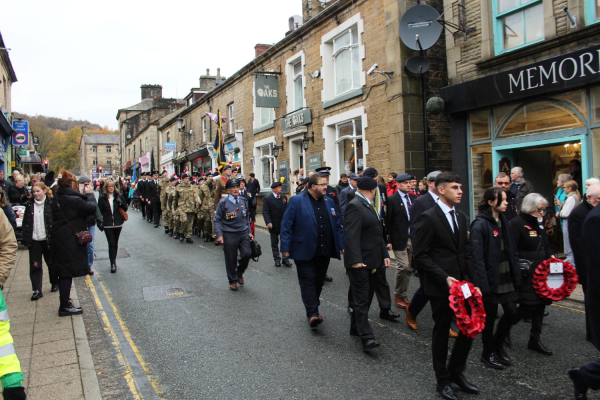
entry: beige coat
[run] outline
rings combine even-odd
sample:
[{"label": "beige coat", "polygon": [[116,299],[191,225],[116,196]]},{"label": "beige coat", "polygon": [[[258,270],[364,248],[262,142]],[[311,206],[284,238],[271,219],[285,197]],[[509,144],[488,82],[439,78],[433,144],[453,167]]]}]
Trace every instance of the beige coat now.
[{"label": "beige coat", "polygon": [[14,231],[4,212],[0,212],[0,285],[4,285],[9,275],[11,270],[15,264],[16,257],[16,253],[18,246]]}]

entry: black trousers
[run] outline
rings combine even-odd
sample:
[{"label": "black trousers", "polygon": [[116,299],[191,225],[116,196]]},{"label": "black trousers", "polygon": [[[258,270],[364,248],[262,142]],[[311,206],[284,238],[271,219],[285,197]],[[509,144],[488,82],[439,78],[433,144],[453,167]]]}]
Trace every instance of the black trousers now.
[{"label": "black trousers", "polygon": [[160,223],[161,207],[160,201],[152,201],[151,205],[152,211],[152,218],[149,219],[153,221],[156,226]]},{"label": "black trousers", "polygon": [[600,389],[600,360],[593,361],[594,362],[580,368],[582,379],[587,386],[593,390],[597,390]]},{"label": "black trousers", "polygon": [[118,243],[122,227],[116,228],[105,228],[104,230],[107,240],[109,248],[109,258],[111,265],[116,263],[116,258],[118,251]]},{"label": "black trousers", "polygon": [[313,259],[305,261],[295,260],[298,278],[301,291],[302,300],[306,310],[307,317],[310,318],[319,315],[318,308],[320,304],[319,298],[321,293],[327,271],[330,261],[330,257],[316,256]]},{"label": "black trousers", "polygon": [[[389,310],[391,307],[391,297],[389,285],[387,281],[386,272],[386,268],[379,268],[370,281],[370,283],[373,287],[374,293],[378,300],[380,310]],[[350,286],[348,293],[348,304],[350,308],[354,308],[353,306],[354,302],[353,297],[353,292]]]},{"label": "black trousers", "polygon": [[430,297],[434,325],[432,337],[432,345],[433,367],[436,375],[437,383],[442,386],[450,383],[451,376],[464,373],[469,352],[472,345],[473,339],[465,336],[459,331],[459,335],[455,342],[448,365],[446,366],[449,336],[448,335],[452,322],[455,318],[455,314],[449,306],[449,302],[448,297]]},{"label": "black trousers", "polygon": [[424,272],[419,271],[418,277],[420,282],[420,286],[413,296],[408,309],[409,313],[416,319],[418,315],[427,304],[430,298],[425,294],[424,287]]},{"label": "black trousers", "polygon": [[[230,284],[237,282],[239,277],[243,277],[243,275],[248,266],[251,254],[250,241],[248,232],[223,232],[223,245],[225,260],[227,275]],[[239,252],[239,264],[238,261],[238,250]]]},{"label": "black trousers", "polygon": [[[493,352],[495,352],[498,347],[502,346],[502,341],[497,334],[495,341],[494,336],[494,326],[498,311],[498,304],[494,303],[489,299],[484,297],[484,307],[486,315],[485,327],[482,333],[482,340],[483,348],[482,355],[487,356]],[[517,311],[516,302],[511,302],[502,304],[504,315],[507,315],[507,320],[515,320]],[[497,328],[500,332],[500,323]]]},{"label": "black trousers", "polygon": [[[351,318],[350,332],[358,334],[362,341],[374,339],[374,334],[371,326],[368,320],[368,314],[376,289],[380,283],[380,279],[377,273],[372,273],[372,269],[368,268],[348,268],[347,273],[350,283],[350,290],[352,294],[352,304],[353,312]],[[386,270],[381,268],[378,270]]]},{"label": "black trousers", "polygon": [[142,214],[142,215],[145,220],[146,217],[146,208],[147,204],[146,200],[143,200],[143,202],[140,198],[140,207]]},{"label": "black trousers", "polygon": [[41,241],[32,240],[32,244],[29,248],[30,272],[30,278],[32,285],[32,291],[42,291],[43,266],[42,257],[43,257],[48,267],[48,272],[50,284],[53,285],[58,283],[58,277],[53,273],[51,255],[47,240]]},{"label": "black trousers", "polygon": [[530,333],[532,335],[539,335],[542,333],[543,317],[545,310],[545,304],[537,305],[521,305],[517,308],[515,303],[508,303],[509,307],[509,312],[506,312],[499,321],[496,333],[496,341],[499,342],[509,335],[512,327],[521,320],[525,318],[531,317],[532,321]]},{"label": "black trousers", "polygon": [[[271,247],[273,255],[274,261],[281,261],[282,257],[279,250],[279,233],[271,232],[270,233]],[[284,257],[283,257],[283,259],[288,259]]]}]

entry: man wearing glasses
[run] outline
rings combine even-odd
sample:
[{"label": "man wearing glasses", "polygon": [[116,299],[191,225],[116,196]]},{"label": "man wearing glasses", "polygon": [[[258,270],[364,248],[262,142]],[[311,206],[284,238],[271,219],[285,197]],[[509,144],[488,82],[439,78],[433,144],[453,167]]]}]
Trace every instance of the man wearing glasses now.
[{"label": "man wearing glasses", "polygon": [[517,214],[515,199],[515,194],[511,192],[511,181],[508,175],[504,172],[500,172],[496,177],[495,182],[495,186],[502,188],[506,192],[507,198],[508,206],[504,214],[509,221],[516,217],[518,213]]}]

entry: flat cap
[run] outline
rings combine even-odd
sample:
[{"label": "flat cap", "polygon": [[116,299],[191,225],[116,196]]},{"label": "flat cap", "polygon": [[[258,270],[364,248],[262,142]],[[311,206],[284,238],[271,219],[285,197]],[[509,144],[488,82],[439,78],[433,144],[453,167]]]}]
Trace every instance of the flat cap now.
[{"label": "flat cap", "polygon": [[90,178],[84,175],[85,176],[81,176],[78,181],[79,184],[86,183],[91,181]]},{"label": "flat cap", "polygon": [[370,168],[366,168],[363,172],[363,177],[374,178],[378,176],[379,175],[377,170],[374,168],[368,167]]},{"label": "flat cap", "polygon": [[403,182],[411,180],[416,179],[413,175],[406,173],[401,174],[397,175],[396,180],[398,182]]},{"label": "flat cap", "polygon": [[377,188],[377,181],[371,178],[363,176],[357,180],[357,186],[359,189],[368,190],[372,190],[376,188]]},{"label": "flat cap", "polygon": [[276,181],[272,183],[270,187],[272,188],[270,189],[273,189],[277,187],[282,186],[282,183],[278,181]]},{"label": "flat cap", "polygon": [[351,180],[357,180],[361,177],[356,173],[351,173],[353,174],[350,174],[348,178]]}]

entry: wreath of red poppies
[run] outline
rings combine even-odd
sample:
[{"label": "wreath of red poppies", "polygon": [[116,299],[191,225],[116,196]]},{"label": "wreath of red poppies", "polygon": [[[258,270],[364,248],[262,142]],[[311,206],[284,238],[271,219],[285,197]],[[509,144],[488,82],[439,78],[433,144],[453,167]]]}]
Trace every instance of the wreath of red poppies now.
[{"label": "wreath of red poppies", "polygon": [[[486,315],[481,294],[477,291],[472,283],[465,281],[455,281],[450,288],[450,306],[456,315],[458,327],[463,334],[471,338],[475,338],[478,333],[482,332],[485,326]],[[472,295],[467,300],[460,286],[467,284]],[[465,305],[465,299],[469,302],[471,314],[468,314]]]},{"label": "wreath of red poppies", "polygon": [[[578,282],[578,276],[575,268],[571,263],[555,258],[550,258],[539,264],[536,268],[532,278],[533,287],[538,296],[545,299],[555,301],[560,301],[569,297],[576,287]],[[563,284],[557,289],[550,288],[547,283],[550,272],[550,263],[562,263],[563,267]]]}]

